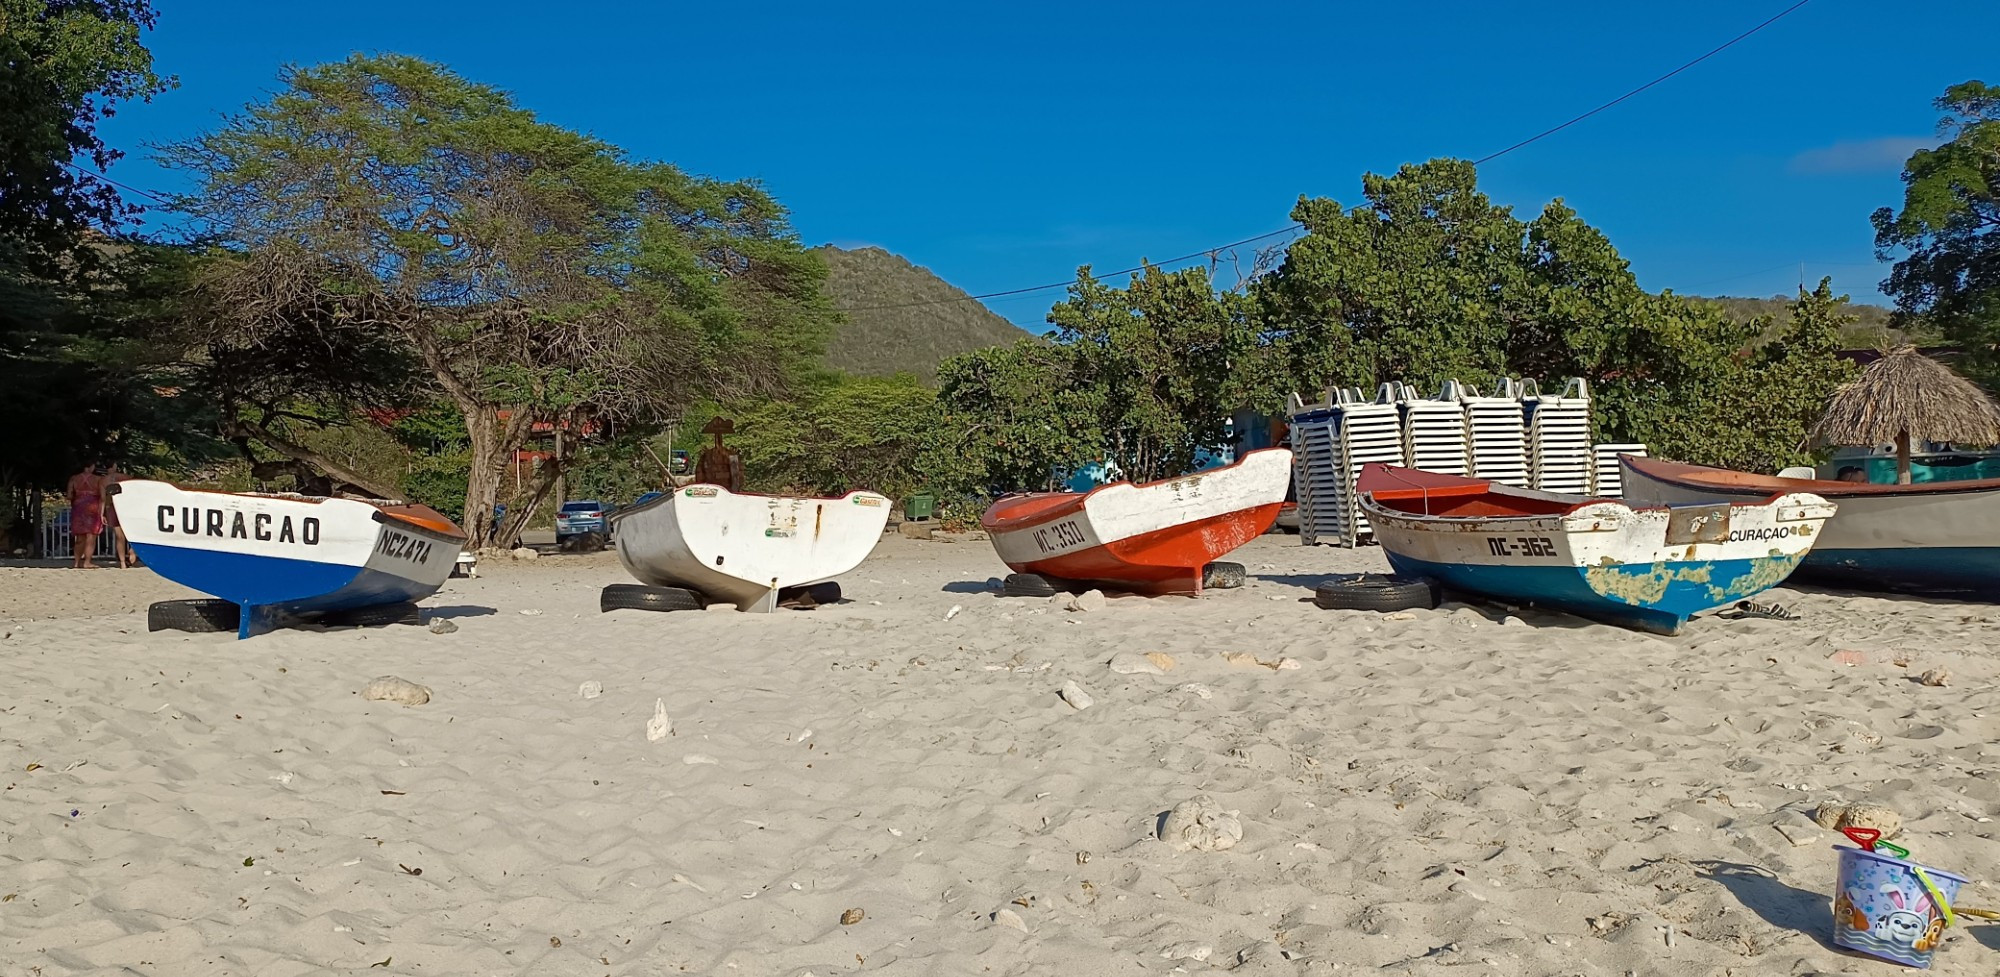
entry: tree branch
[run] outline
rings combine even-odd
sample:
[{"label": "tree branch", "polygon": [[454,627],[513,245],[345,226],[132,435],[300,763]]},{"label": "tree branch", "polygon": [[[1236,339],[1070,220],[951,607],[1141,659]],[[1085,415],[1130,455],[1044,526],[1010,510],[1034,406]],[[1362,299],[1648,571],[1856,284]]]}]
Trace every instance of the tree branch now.
[{"label": "tree branch", "polygon": [[[259,423],[238,419],[225,423],[225,434],[234,439],[254,438],[275,450],[314,467],[343,482],[370,493],[376,498],[387,500],[399,499],[399,493],[383,487],[364,476],[305,447],[289,441],[273,433]],[[239,440],[239,445],[248,456],[247,446]]]}]

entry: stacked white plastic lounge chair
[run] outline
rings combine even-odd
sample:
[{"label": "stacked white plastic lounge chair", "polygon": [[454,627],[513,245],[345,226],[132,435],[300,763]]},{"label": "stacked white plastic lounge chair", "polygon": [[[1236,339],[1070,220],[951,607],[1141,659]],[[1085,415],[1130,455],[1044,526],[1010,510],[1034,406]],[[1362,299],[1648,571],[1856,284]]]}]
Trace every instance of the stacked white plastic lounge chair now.
[{"label": "stacked white plastic lounge chair", "polygon": [[1350,547],[1370,531],[1358,508],[1353,484],[1362,466],[1372,463],[1407,464],[1396,385],[1383,384],[1374,400],[1368,400],[1358,388],[1330,389],[1322,402],[1307,405],[1295,394],[1291,399],[1291,426],[1301,541],[1309,546],[1320,542]]},{"label": "stacked white plastic lounge chair", "polygon": [[1343,405],[1343,421],[1341,431],[1346,460],[1344,487],[1354,515],[1353,521],[1357,534],[1369,534],[1373,531],[1359,509],[1353,487],[1363,466],[1372,463],[1409,465],[1404,449],[1401,409],[1396,402],[1399,384],[1381,384],[1373,401],[1365,401],[1359,389],[1346,392],[1350,402]]},{"label": "stacked white plastic lounge chair", "polygon": [[1605,498],[1623,498],[1622,473],[1618,458],[1622,454],[1630,454],[1645,457],[1648,453],[1645,444],[1599,444],[1593,447],[1594,462],[1592,495]]},{"label": "stacked white plastic lounge chair", "polygon": [[1340,458],[1338,399],[1330,391],[1326,402],[1306,406],[1296,393],[1290,397],[1290,439],[1294,457],[1294,479],[1301,543],[1313,546],[1321,541],[1343,545],[1353,545],[1351,486],[1343,486],[1346,467]]},{"label": "stacked white plastic lounge chair", "polygon": [[1586,383],[1580,378],[1571,378],[1560,395],[1542,395],[1532,380],[1524,382],[1522,403],[1525,412],[1530,466],[1531,488],[1559,494],[1589,496],[1592,490],[1593,461],[1590,434],[1590,404]]},{"label": "stacked white plastic lounge chair", "polygon": [[1406,454],[1410,467],[1432,472],[1457,475],[1469,475],[1469,457],[1466,414],[1460,399],[1460,385],[1455,381],[1447,381],[1436,399],[1420,399],[1409,385],[1401,385],[1400,394]]},{"label": "stacked white plastic lounge chair", "polygon": [[1471,457],[1472,476],[1519,488],[1529,488],[1530,482],[1523,407],[1518,380],[1503,377],[1497,381],[1491,395],[1483,397],[1477,389],[1469,385],[1456,385],[1463,411]]}]

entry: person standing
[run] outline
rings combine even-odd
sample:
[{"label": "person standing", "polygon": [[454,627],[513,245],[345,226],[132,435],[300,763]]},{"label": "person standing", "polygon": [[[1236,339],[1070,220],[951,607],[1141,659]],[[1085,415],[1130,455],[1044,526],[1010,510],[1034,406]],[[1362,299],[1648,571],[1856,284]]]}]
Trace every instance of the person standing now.
[{"label": "person standing", "polygon": [[103,531],[104,509],[103,479],[106,469],[102,464],[85,466],[69,480],[66,491],[70,504],[70,529],[73,539],[73,568],[96,568],[92,560],[98,537]]},{"label": "person standing", "polygon": [[112,535],[113,549],[119,568],[129,568],[137,562],[130,544],[120,524],[116,507],[111,497],[110,487],[130,477],[114,463],[108,466],[102,481],[103,489],[103,531]]}]

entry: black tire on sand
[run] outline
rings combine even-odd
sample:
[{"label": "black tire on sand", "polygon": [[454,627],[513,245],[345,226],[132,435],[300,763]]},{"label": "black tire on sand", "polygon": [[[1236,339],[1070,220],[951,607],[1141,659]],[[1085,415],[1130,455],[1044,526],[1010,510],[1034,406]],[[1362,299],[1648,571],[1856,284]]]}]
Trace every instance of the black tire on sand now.
[{"label": "black tire on sand", "polygon": [[699,610],[705,608],[705,602],[695,593],[686,589],[635,584],[613,584],[603,588],[600,598],[600,612],[625,609],[660,611]]},{"label": "black tire on sand", "polygon": [[1326,609],[1368,610],[1383,612],[1417,609],[1435,609],[1442,601],[1441,587],[1431,578],[1409,578],[1391,575],[1360,574],[1333,578],[1319,585],[1312,600],[1319,608]]},{"label": "black tire on sand", "polygon": [[216,599],[186,599],[155,602],[148,608],[148,631],[170,630],[194,633],[208,633],[238,630],[241,618],[241,607],[234,602]]}]

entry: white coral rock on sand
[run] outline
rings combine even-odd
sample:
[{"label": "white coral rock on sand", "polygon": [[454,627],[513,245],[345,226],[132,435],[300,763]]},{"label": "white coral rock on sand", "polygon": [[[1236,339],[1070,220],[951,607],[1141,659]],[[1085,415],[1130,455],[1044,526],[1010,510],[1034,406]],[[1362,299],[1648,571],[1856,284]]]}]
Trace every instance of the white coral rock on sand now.
[{"label": "white coral rock on sand", "polygon": [[1067,681],[1059,692],[1062,699],[1073,708],[1080,711],[1090,708],[1094,703],[1092,697],[1073,681]]},{"label": "white coral rock on sand", "polygon": [[646,725],[646,734],[649,741],[657,742],[673,734],[673,724],[662,699],[656,699],[656,712]]},{"label": "white coral rock on sand", "polygon": [[579,696],[585,699],[593,699],[603,695],[604,689],[602,683],[597,681],[587,681],[580,684],[578,692]]},{"label": "white coral rock on sand", "polygon": [[1233,847],[1241,840],[1243,831],[1238,811],[1223,811],[1213,798],[1204,794],[1182,802],[1169,811],[1159,830],[1159,838],[1178,851],[1198,850],[1205,851],[1221,851]]},{"label": "white coral rock on sand", "polygon": [[1107,663],[1109,670],[1117,674],[1129,675],[1134,674],[1150,674],[1155,675],[1164,674],[1164,668],[1147,656],[1132,652],[1122,652],[1113,656]]},{"label": "white coral rock on sand", "polygon": [[993,914],[992,920],[995,925],[1011,928],[1024,933],[1028,933],[1028,928],[1023,919],[1011,909],[1000,909]]},{"label": "white coral rock on sand", "polygon": [[362,691],[363,698],[371,700],[397,702],[407,706],[421,705],[430,701],[432,694],[428,688],[395,676],[382,676],[371,681]]}]

